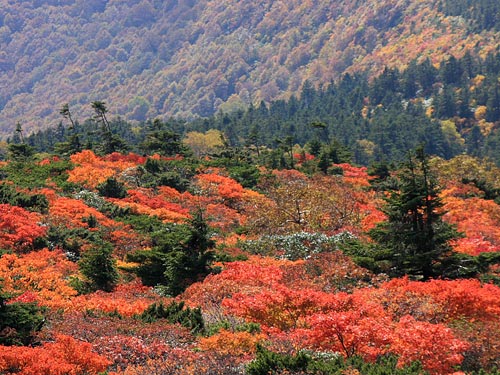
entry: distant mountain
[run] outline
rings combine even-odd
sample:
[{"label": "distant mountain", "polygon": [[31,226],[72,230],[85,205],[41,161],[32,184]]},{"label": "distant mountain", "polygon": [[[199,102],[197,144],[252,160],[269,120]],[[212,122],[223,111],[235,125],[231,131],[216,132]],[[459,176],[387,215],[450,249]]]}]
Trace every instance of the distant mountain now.
[{"label": "distant mountain", "polygon": [[496,0],[477,0],[472,7],[470,0],[336,0],[325,1],[299,0],[276,1],[266,0],[109,0],[0,0],[0,136],[12,135],[18,120],[26,132],[56,124],[61,119],[59,108],[68,102],[74,118],[83,119],[91,115],[90,102],[97,100],[105,101],[111,114],[138,121],[157,116],[207,116],[221,109],[225,111],[298,93],[306,79],[316,86],[337,79],[342,73],[366,70],[373,74],[380,73],[385,66],[403,68],[410,60],[430,58],[435,65],[452,55],[460,58],[466,51],[483,56],[497,48],[500,42],[500,3]]}]

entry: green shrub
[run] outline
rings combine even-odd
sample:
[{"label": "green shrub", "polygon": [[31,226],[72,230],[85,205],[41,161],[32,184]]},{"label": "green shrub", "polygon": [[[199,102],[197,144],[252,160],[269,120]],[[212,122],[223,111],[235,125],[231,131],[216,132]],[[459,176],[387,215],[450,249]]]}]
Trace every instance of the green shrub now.
[{"label": "green shrub", "polygon": [[98,190],[100,195],[110,198],[116,198],[121,199],[126,197],[127,193],[124,184],[113,177],[109,177],[106,181],[102,183],[97,186],[97,190]]},{"label": "green shrub", "polygon": [[322,353],[301,351],[293,355],[273,352],[259,346],[257,349],[257,357],[247,365],[247,375],[253,375],[294,374],[325,375],[340,375],[345,373],[345,370],[357,370],[360,374],[367,375],[381,375],[385,374],[398,375],[424,375],[428,373],[423,370],[419,362],[415,362],[407,366],[402,367],[398,367],[398,358],[395,356],[388,356],[380,357],[375,363],[367,362],[359,357],[352,357],[345,359],[340,354],[330,352]]},{"label": "green shrub", "polygon": [[82,256],[78,264],[83,275],[88,279],[89,285],[91,290],[101,290],[109,292],[113,290],[117,282],[119,277],[115,261],[112,256],[113,246],[109,243],[103,242],[99,244],[96,244],[82,254]]},{"label": "green shrub", "polygon": [[29,345],[33,343],[35,333],[41,329],[45,321],[42,311],[36,303],[26,303],[16,302],[7,304],[6,302],[9,296],[2,291],[2,287],[0,284],[0,345]]},{"label": "green shrub", "polygon": [[202,333],[206,329],[200,308],[193,309],[186,307],[184,301],[178,302],[172,301],[171,304],[165,307],[161,302],[150,305],[139,317],[142,321],[150,323],[160,319],[164,319],[173,324],[177,323],[191,330],[191,332],[195,334]]}]

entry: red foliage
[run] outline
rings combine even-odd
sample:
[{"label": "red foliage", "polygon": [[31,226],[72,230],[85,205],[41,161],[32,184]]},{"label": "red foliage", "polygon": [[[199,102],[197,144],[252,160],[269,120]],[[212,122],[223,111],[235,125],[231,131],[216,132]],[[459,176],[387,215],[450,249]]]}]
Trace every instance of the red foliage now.
[{"label": "red foliage", "polygon": [[425,369],[432,374],[440,374],[451,373],[454,367],[462,363],[463,359],[463,354],[471,345],[454,337],[451,329],[439,324],[433,324],[426,322],[420,322],[409,316],[403,316],[396,325],[394,334],[396,338],[392,340],[391,347],[391,351],[395,353],[399,356],[399,364],[403,365],[408,364],[414,361],[420,361]]},{"label": "red foliage", "polygon": [[42,346],[33,348],[29,347],[4,346],[0,346],[0,373],[7,375],[13,374],[32,375],[96,375],[106,370],[111,363],[105,358],[92,352],[92,346],[88,343],[78,341],[69,336],[58,335],[55,342],[45,343]]},{"label": "red foliage", "polygon": [[297,330],[294,334],[299,342],[305,340],[305,343],[315,349],[333,351],[339,352],[348,357],[356,355],[360,355],[369,360],[374,360],[380,355],[386,353],[391,342],[391,329],[392,323],[390,318],[380,307],[373,304],[367,304],[364,306],[358,302],[352,309],[343,309],[312,315],[307,320],[310,328]]},{"label": "red foliage", "polygon": [[123,228],[119,228],[109,233],[110,241],[113,243],[114,249],[113,253],[116,258],[120,259],[124,259],[127,253],[140,249],[144,249],[150,245],[150,239],[146,236],[136,232],[129,226],[124,226]]},{"label": "red foliage", "polygon": [[262,290],[270,289],[281,281],[283,272],[280,266],[284,264],[289,264],[294,263],[289,261],[280,261],[269,258],[264,258],[253,256],[247,261],[233,262],[224,265],[224,270],[219,274],[208,275],[202,283],[196,283],[190,286],[183,294],[183,298],[192,305],[196,306],[209,307],[214,304],[220,305],[223,299],[230,297],[236,293],[257,293]]},{"label": "red foliage", "polygon": [[308,153],[295,153],[294,152],[293,157],[297,162],[297,163],[301,164],[307,161],[310,161],[315,159],[314,155],[312,155]]},{"label": "red foliage", "polygon": [[140,165],[145,163],[147,161],[147,157],[140,155],[132,153],[125,155],[117,152],[113,152],[113,153],[105,155],[103,158],[104,161],[115,163],[132,163],[136,165]]},{"label": "red foliage", "polygon": [[189,330],[179,325],[173,325],[163,320],[151,323],[144,323],[134,317],[127,317],[110,314],[103,314],[96,311],[81,310],[67,313],[63,316],[55,316],[51,322],[51,332],[46,333],[49,339],[51,335],[70,335],[91,344],[95,352],[107,358],[112,361],[111,368],[124,370],[128,366],[141,364],[153,359],[165,360],[174,347],[187,347],[191,345],[194,339]]},{"label": "red foliage", "polygon": [[182,348],[174,348],[163,358],[152,359],[143,364],[134,366],[130,366],[124,371],[123,375],[163,375],[167,374],[184,375],[220,375],[240,373],[244,370],[240,359],[235,357],[221,354],[211,351],[196,352]]},{"label": "red foliage", "polygon": [[19,251],[24,251],[32,249],[33,242],[36,238],[45,236],[48,228],[40,225],[41,219],[41,215],[26,210],[20,207],[8,205],[9,204],[0,204],[0,248],[11,249]]},{"label": "red foliage", "polygon": [[230,298],[224,300],[222,304],[230,313],[271,328],[282,330],[289,330],[297,328],[304,325],[303,319],[315,313],[340,308],[340,305],[348,301],[342,300],[343,295],[339,294],[335,295],[306,289],[299,290],[295,289],[291,289],[281,284],[275,284],[271,290],[264,290],[255,294],[234,293]]}]

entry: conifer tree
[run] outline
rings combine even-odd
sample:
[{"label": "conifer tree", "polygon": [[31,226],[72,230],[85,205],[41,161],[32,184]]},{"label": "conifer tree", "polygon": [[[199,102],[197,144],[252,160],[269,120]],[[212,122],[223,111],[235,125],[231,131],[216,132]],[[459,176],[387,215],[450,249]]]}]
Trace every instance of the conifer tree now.
[{"label": "conifer tree", "polygon": [[201,279],[210,273],[210,264],[213,260],[214,254],[211,250],[216,243],[210,238],[210,231],[201,211],[195,212],[188,225],[179,225],[172,227],[166,227],[161,238],[156,238],[157,246],[150,250],[140,250],[127,255],[127,260],[140,264],[134,271],[142,280],[145,285],[157,286],[167,294],[173,296],[180,294],[190,284]]},{"label": "conifer tree", "polygon": [[1,280],[0,281],[0,345],[28,345],[33,343],[34,334],[41,329],[45,321],[42,311],[36,303],[25,303],[21,302],[7,303],[10,296],[3,291]]},{"label": "conifer tree", "polygon": [[102,146],[101,144],[103,154],[109,154],[115,152],[121,152],[125,151],[128,147],[124,140],[117,135],[113,133],[111,128],[111,124],[108,120],[106,114],[108,110],[105,103],[101,101],[93,101],[91,105],[95,113],[95,120],[101,124]]},{"label": "conifer tree", "polygon": [[424,152],[423,145],[416,149],[415,154],[410,154],[408,160],[396,178],[395,189],[391,191],[384,209],[388,219],[370,232],[370,236],[378,243],[382,252],[386,253],[392,266],[389,272],[395,276],[408,275],[425,280],[434,277],[439,276],[446,259],[454,255],[449,241],[458,237],[458,232],[449,224],[443,222],[441,209],[443,205],[439,197],[439,189],[435,177],[430,170],[427,156]]},{"label": "conifer tree", "polygon": [[109,292],[113,290],[117,282],[119,277],[115,261],[112,256],[113,246],[109,243],[102,242],[93,246],[93,247],[84,252],[79,263],[79,267],[82,273],[89,281],[89,290],[101,290]]},{"label": "conifer tree", "polygon": [[197,211],[194,215],[190,222],[190,232],[183,246],[168,253],[165,260],[165,276],[167,283],[166,287],[167,291],[170,295],[177,295],[184,291],[187,286],[198,279],[206,276],[211,272],[209,267],[214,255],[210,249],[214,247],[215,243],[210,237],[209,228],[205,220],[201,211]]}]

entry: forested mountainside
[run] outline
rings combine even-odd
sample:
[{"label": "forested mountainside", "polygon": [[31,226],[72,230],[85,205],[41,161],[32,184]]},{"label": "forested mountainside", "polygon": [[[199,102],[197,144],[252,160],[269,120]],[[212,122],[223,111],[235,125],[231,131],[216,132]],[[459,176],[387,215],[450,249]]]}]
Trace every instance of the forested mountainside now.
[{"label": "forested mountainside", "polygon": [[[448,159],[463,153],[489,158],[500,166],[500,82],[500,53],[490,53],[483,59],[467,53],[461,58],[451,57],[435,67],[428,58],[420,63],[413,59],[405,70],[387,68],[374,79],[367,74],[345,74],[338,80],[316,88],[307,80],[299,92],[286,100],[277,100],[226,113],[220,111],[212,116],[190,120],[178,118],[165,121],[163,132],[168,129],[181,138],[205,140],[208,145],[221,144],[221,134],[226,148],[245,153],[260,150],[262,155],[268,155],[276,161],[284,151],[303,148],[316,157],[327,151],[332,162],[348,161],[361,165],[369,165],[375,162],[400,162],[410,150],[423,143],[427,153]],[[144,146],[147,135],[157,120],[133,122],[117,117],[111,118],[108,129],[104,127],[98,111],[92,118],[77,118],[71,107],[67,104],[62,107],[59,125],[24,137],[27,144],[39,152],[63,152],[59,144],[77,136],[80,146],[74,145],[73,151],[86,144],[90,148],[105,139],[108,131],[119,137],[127,144],[115,144],[111,151],[151,152]],[[21,143],[24,130],[20,122],[17,129],[7,140],[11,143]],[[100,103],[107,112],[114,103],[91,102],[87,106],[90,110]],[[204,154],[221,151],[205,147]],[[166,148],[171,140],[167,136],[164,140]],[[1,154],[6,155],[6,147],[0,147]]]},{"label": "forested mountainside", "polygon": [[427,58],[435,65],[451,56],[462,57],[466,51],[484,58],[488,52],[495,51],[499,41],[498,23],[499,5],[496,1],[436,0],[379,0],[291,1],[234,1],[74,0],[39,0],[15,1],[1,0],[0,6],[0,134],[11,135],[17,121],[22,121],[27,132],[55,123],[60,105],[68,102],[79,117],[87,117],[89,103],[98,99],[109,103],[113,115],[120,115],[129,120],[142,120],[159,116],[179,115],[186,118],[211,115],[220,108],[226,111],[297,94],[307,79],[314,86],[339,78],[342,73],[366,71],[373,75],[380,74],[385,67],[404,68],[412,59],[421,62]]}]

